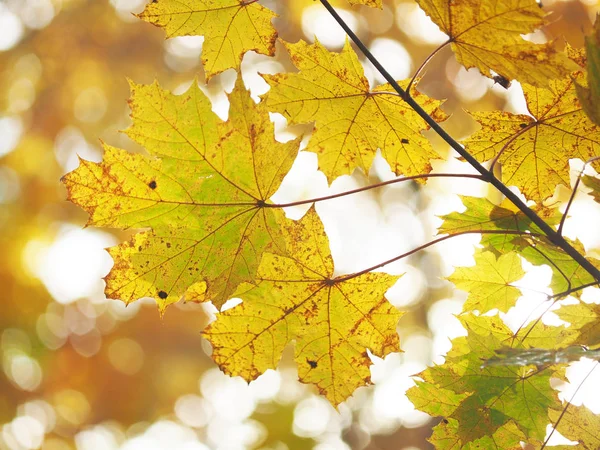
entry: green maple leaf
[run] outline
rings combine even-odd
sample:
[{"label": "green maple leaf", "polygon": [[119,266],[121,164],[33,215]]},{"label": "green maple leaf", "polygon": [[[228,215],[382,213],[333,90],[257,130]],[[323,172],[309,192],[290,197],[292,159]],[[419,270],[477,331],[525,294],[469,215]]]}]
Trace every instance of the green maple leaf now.
[{"label": "green maple leaf", "polygon": [[[529,366],[517,368],[507,367],[482,367],[482,362],[494,356],[496,351],[504,347],[519,344],[511,330],[506,327],[498,317],[463,315],[461,319],[469,334],[466,338],[459,338],[454,341],[459,345],[449,353],[444,365],[431,367],[418,376],[442,389],[466,396],[457,398],[460,402],[447,418],[456,420],[454,443],[444,448],[461,448],[468,443],[495,436],[502,428],[514,423],[522,433],[530,439],[543,439],[548,418],[548,409],[561,407],[556,393],[549,385],[553,372],[547,368],[536,369]],[[509,438],[498,448],[509,448],[515,443]],[[408,398],[415,395],[413,390]]]},{"label": "green maple leaf", "polygon": [[253,280],[263,252],[285,247],[280,229],[281,211],[267,204],[290,168],[298,151],[299,139],[283,144],[275,141],[269,115],[262,105],[256,105],[239,80],[230,97],[229,121],[223,123],[211,110],[211,105],[195,82],[185,95],[175,96],[157,86],[133,86],[131,103],[133,124],[126,133],[155,156],[149,157],[107,147],[103,162],[98,164],[82,160],[78,169],[63,178],[71,200],[90,213],[88,225],[121,228],[152,228],[149,232],[138,233],[131,240],[108,250],[116,263],[106,279],[106,296],[129,302],[147,296],[156,298],[161,310],[185,295],[186,299],[200,301],[207,298],[220,307],[241,283]]},{"label": "green maple leaf", "polygon": [[[541,239],[536,242],[523,248],[520,254],[528,261],[535,265],[548,265],[552,271],[552,276],[550,287],[555,294],[586,285],[595,281],[594,277],[585,270],[581,266],[559,247],[552,244],[546,239]],[[579,241],[573,242],[565,238],[579,253],[586,255],[585,250]],[[600,267],[600,263],[597,259],[587,257],[596,267]]]},{"label": "green maple leaf", "polygon": [[564,305],[555,312],[562,320],[570,323],[575,337],[572,339],[573,343],[595,348],[600,347],[600,305],[594,304],[581,303],[574,305]]},{"label": "green maple leaf", "polygon": [[521,294],[519,289],[509,284],[522,278],[525,274],[521,266],[521,260],[516,252],[507,253],[498,258],[491,252],[480,252],[475,254],[475,266],[458,268],[448,279],[458,288],[469,293],[463,309],[468,311],[477,310],[483,313],[495,308],[505,312],[513,306]]},{"label": "green maple leaf", "polygon": [[593,197],[596,202],[600,203],[600,179],[587,175],[582,178],[583,182],[587,187],[591,189],[590,195]]},{"label": "green maple leaf", "polygon": [[[481,243],[485,249],[494,253],[498,256],[511,251],[520,251],[527,243],[520,234],[511,234],[515,232],[519,233],[544,234],[537,225],[533,224],[530,219],[510,202],[506,200],[499,206],[484,198],[470,197],[460,197],[466,209],[462,212],[454,212],[441,217],[443,222],[439,229],[439,233],[450,234],[469,232],[482,232],[482,238]],[[538,207],[533,210],[550,225],[560,223],[560,216],[556,209]]]},{"label": "green maple leaf", "polygon": [[498,428],[492,435],[483,437],[470,442],[464,443],[458,435],[459,422],[455,419],[449,418],[434,427],[432,436],[427,440],[440,450],[486,450],[490,449],[515,450],[522,450],[521,441],[527,441],[526,437],[513,421],[509,421],[504,425]]},{"label": "green maple leaf", "polygon": [[[499,256],[516,251],[529,262],[535,265],[548,265],[553,273],[550,286],[554,293],[564,292],[593,282],[594,278],[563,250],[550,242],[536,225],[513,205],[506,200],[500,207],[483,198],[461,197],[466,207],[465,212],[454,212],[446,216],[442,216],[443,222],[439,229],[440,233],[456,234],[467,232],[482,232],[481,244],[488,250]],[[550,225],[556,224],[560,222],[559,210],[540,207],[533,210]],[[585,254],[584,248],[578,241],[572,242],[567,239],[580,253]],[[593,264],[600,265],[598,260],[591,258]]]}]

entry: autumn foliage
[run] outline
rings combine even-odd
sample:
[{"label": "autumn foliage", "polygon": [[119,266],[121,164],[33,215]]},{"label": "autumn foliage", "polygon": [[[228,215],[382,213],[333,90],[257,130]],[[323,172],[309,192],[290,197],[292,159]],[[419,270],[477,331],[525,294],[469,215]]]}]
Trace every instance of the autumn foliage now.
[{"label": "autumn foliage", "polygon": [[[443,240],[466,234],[482,235],[473,267],[459,268],[447,279],[468,295],[459,319],[469,334],[455,339],[444,363],[423,371],[408,396],[418,409],[445,419],[436,426],[430,441],[438,448],[521,448],[521,442],[544,447],[549,423],[565,436],[580,443],[581,448],[599,448],[600,440],[581,431],[599,421],[588,409],[563,403],[550,383],[553,378],[564,379],[564,361],[540,364],[526,360],[502,362],[501,354],[537,349],[556,351],[574,346],[600,347],[600,309],[586,302],[563,306],[555,312],[570,325],[548,326],[538,319],[514,332],[491,310],[510,311],[522,293],[513,284],[525,275],[523,264],[548,265],[552,272],[550,299],[578,298],[583,289],[600,283],[600,261],[590,256],[579,241],[566,239],[561,232],[573,197],[583,184],[599,202],[600,180],[588,174],[571,185],[569,161],[576,158],[593,165],[600,154],[600,129],[585,112],[594,110],[596,84],[588,85],[585,52],[568,47],[561,51],[557,43],[534,44],[522,37],[544,25],[546,12],[535,0],[417,0],[420,6],[445,34],[458,62],[506,85],[514,79],[522,84],[529,115],[498,111],[468,111],[481,129],[458,143],[441,131],[447,118],[442,101],[419,92],[419,77],[370,88],[352,41],[362,47],[355,35],[338,53],[317,42],[281,42],[297,71],[263,76],[271,88],[256,104],[239,75],[229,98],[229,119],[220,120],[196,82],[182,95],[174,95],[157,85],[131,84],[131,125],[125,133],[145,148],[148,154],[135,154],[106,145],[102,163],[81,160],[80,167],[63,178],[70,201],[89,212],[88,226],[145,229],[109,251],[115,265],[106,279],[106,296],[129,303],[143,297],[154,297],[161,312],[177,301],[211,302],[219,308],[230,298],[240,298],[241,304],[221,312],[202,334],[213,346],[213,359],[224,372],[251,380],[278,364],[284,348],[292,342],[300,381],[314,385],[335,406],[346,400],[358,387],[370,384],[370,354],[382,357],[401,349],[396,327],[401,314],[384,297],[399,277],[385,273],[385,265]],[[283,143],[276,140],[269,113],[281,113],[290,124],[314,124],[305,151],[314,152],[329,182],[359,169],[368,174],[378,150],[401,182],[439,177],[472,177],[499,189],[505,198],[496,203],[485,198],[463,197],[464,211],[445,215],[436,240],[412,251],[356,273],[336,274],[325,229],[313,207],[298,222],[285,217],[282,205],[271,201],[300,151],[300,138]],[[204,35],[202,58],[207,80],[228,69],[239,71],[243,55],[250,50],[266,55],[275,54],[277,34],[272,22],[275,14],[256,0],[153,0],[138,17],[165,30],[166,36]],[[478,175],[432,173],[432,160],[441,158],[423,132],[431,128],[476,168]],[[566,211],[550,199],[558,186],[570,190]],[[381,1],[354,1],[349,3],[381,7]],[[293,204],[311,204],[329,199],[317,197]],[[512,194],[508,187],[517,188],[522,197]],[[584,112],[577,91],[587,105]]]}]

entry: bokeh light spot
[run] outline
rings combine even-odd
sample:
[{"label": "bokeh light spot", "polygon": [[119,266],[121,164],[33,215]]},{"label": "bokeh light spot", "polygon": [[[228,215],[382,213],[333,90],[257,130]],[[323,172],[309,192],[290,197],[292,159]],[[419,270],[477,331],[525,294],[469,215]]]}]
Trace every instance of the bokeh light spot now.
[{"label": "bokeh light spot", "polygon": [[126,375],[134,375],[141,370],[144,360],[144,352],[139,343],[132,339],[128,338],[120,338],[111,343],[108,349],[108,357],[110,362],[116,370]]},{"label": "bokeh light spot", "polygon": [[[324,45],[328,47],[341,47],[344,43],[346,39],[346,34],[340,26],[320,4],[318,5],[312,5],[305,8],[302,14],[302,30],[307,39],[313,43],[315,37]],[[340,8],[336,8],[337,12],[351,29],[356,32],[358,26],[358,22],[354,14]]]}]

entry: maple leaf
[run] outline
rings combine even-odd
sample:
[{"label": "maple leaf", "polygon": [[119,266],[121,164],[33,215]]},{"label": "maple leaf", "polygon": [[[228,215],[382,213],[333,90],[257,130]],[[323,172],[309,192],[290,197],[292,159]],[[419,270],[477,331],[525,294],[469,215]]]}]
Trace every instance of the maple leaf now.
[{"label": "maple leaf", "polygon": [[[536,225],[510,201],[504,200],[501,205],[497,205],[484,198],[462,196],[461,200],[466,208],[464,212],[454,212],[441,217],[443,222],[438,230],[440,234],[453,234],[479,231],[483,233],[481,243],[485,249],[494,252],[497,256],[515,250],[520,251],[527,243],[520,234],[510,234],[510,232],[528,232],[532,234],[543,234],[542,230]],[[534,211],[550,225],[558,224],[560,220],[560,215],[557,210],[538,206],[533,207]],[[502,230],[508,232],[503,234]]]},{"label": "maple leaf", "polygon": [[[429,142],[421,133],[425,128],[424,122],[389,85],[383,85],[371,90],[357,56],[347,40],[341,53],[330,52],[317,41],[312,46],[301,40],[297,44],[283,43],[287,49],[295,66],[301,71],[296,74],[263,75],[272,88],[264,95],[268,109],[282,114],[292,123],[304,123],[315,122],[315,128],[306,149],[319,155],[319,167],[326,175],[330,181],[338,176],[352,173],[356,166],[368,173],[378,148],[395,173],[407,176],[431,172],[430,159],[441,158],[432,148]],[[441,102],[429,98],[413,90],[412,95],[426,111],[438,120],[443,120],[447,117],[439,108]],[[399,83],[404,89],[409,84],[407,80]]]},{"label": "maple leaf", "polygon": [[[565,252],[559,247],[551,243],[546,239],[540,239],[531,245],[526,246],[521,250],[521,254],[526,260],[535,265],[548,265],[552,271],[552,278],[550,287],[555,294],[586,285],[595,281],[594,277],[582,267]],[[577,250],[582,255],[586,254],[582,244],[578,241],[573,242],[565,238],[565,240]],[[597,267],[600,267],[600,261],[594,258],[588,257],[587,259]],[[576,295],[579,293],[574,293],[571,295]]]},{"label": "maple leaf", "polygon": [[589,304],[581,302],[579,304],[571,305],[564,305],[559,309],[554,312],[563,320],[570,323],[576,338],[571,341],[576,344],[583,345],[587,347],[597,348],[600,344],[600,305],[596,304]]},{"label": "maple leaf", "polygon": [[600,203],[600,179],[587,175],[582,178],[582,180],[586,187],[590,188],[592,191],[588,194],[593,197],[596,202]]},{"label": "maple leaf", "polygon": [[451,390],[442,388],[430,382],[426,382],[415,380],[416,385],[407,391],[407,396],[416,408],[433,416],[450,416],[468,395],[466,394],[457,394]]},{"label": "maple leaf", "polygon": [[458,288],[467,292],[468,296],[463,308],[465,311],[478,310],[483,313],[496,308],[503,312],[507,311],[515,304],[517,299],[521,294],[519,289],[509,284],[522,278],[525,274],[522,268],[520,258],[516,252],[507,253],[498,258],[491,252],[477,252],[475,256],[475,266],[458,268],[448,279]]},{"label": "maple leaf", "polygon": [[555,50],[552,43],[536,44],[524,40],[522,35],[530,33],[543,25],[545,13],[535,0],[498,0],[491,2],[483,2],[476,0],[416,0],[419,5],[439,28],[449,36],[449,41],[458,61],[467,68],[477,67],[483,75],[492,78],[495,73],[508,80],[518,79],[522,82],[538,86],[546,86],[551,79],[563,78],[576,68],[573,62],[563,53]]},{"label": "maple leaf", "polygon": [[576,84],[577,93],[582,106],[586,113],[594,123],[600,125],[600,21],[597,14],[592,35],[585,37],[585,43],[587,64],[587,84],[579,83]]},{"label": "maple leaf", "polygon": [[352,5],[363,5],[377,8],[382,9],[383,5],[382,0],[348,0],[348,2]]},{"label": "maple leaf", "polygon": [[318,215],[311,209],[300,221],[285,224],[288,257],[265,253],[258,270],[255,284],[241,284],[235,295],[243,300],[241,304],[217,315],[217,319],[202,334],[213,344],[213,358],[223,371],[231,375],[239,375],[250,382],[267,369],[276,367],[284,348],[291,342],[295,341],[295,357],[301,382],[313,384],[335,405],[345,400],[358,387],[370,383],[369,367],[371,363],[366,350],[380,357],[399,350],[399,341],[395,326],[401,314],[385,299],[384,294],[400,277],[379,273],[369,273],[346,279],[333,277],[334,269],[327,237]]},{"label": "maple leaf", "polygon": [[[443,222],[439,229],[440,233],[456,234],[461,232],[478,231],[483,232],[481,242],[485,250],[491,251],[499,257],[510,252],[516,251],[529,262],[535,265],[547,265],[552,269],[553,274],[550,286],[554,293],[564,292],[593,282],[594,278],[564,251],[544,237],[542,231],[526,216],[506,199],[500,207],[483,198],[467,197],[460,197],[467,209],[463,212],[454,212],[442,217]],[[543,218],[550,226],[559,223],[561,217],[557,209],[539,207],[534,207],[534,211]],[[585,250],[579,241],[573,242],[567,240],[580,254],[585,254]],[[590,258],[593,263],[600,267],[600,261]],[[518,232],[518,234],[502,234],[502,231],[511,232]],[[486,232],[499,232],[487,235]]]},{"label": "maple leaf", "polygon": [[70,200],[90,213],[88,225],[122,228],[152,228],[149,232],[137,233],[131,240],[108,250],[116,263],[106,279],[106,296],[129,302],[147,296],[155,297],[161,310],[188,292],[190,299],[200,300],[206,288],[206,297],[220,307],[241,282],[252,281],[264,250],[276,252],[285,246],[279,223],[283,216],[280,210],[269,207],[268,200],[278,188],[298,153],[299,139],[284,144],[274,141],[273,126],[263,105],[255,104],[239,78],[230,100],[229,121],[223,122],[210,110],[211,106],[195,82],[185,95],[175,96],[157,86],[132,86],[132,127],[126,132],[156,157],[149,157],[107,147],[103,163],[82,161],[79,168],[64,177]]},{"label": "maple leaf", "polygon": [[551,326],[544,324],[541,320],[537,320],[519,330],[519,342],[528,348],[545,349],[553,350],[557,348],[565,348],[574,343],[579,335],[578,330],[572,326],[568,327],[562,326]]},{"label": "maple leaf", "polygon": [[579,445],[575,448],[582,449],[597,450],[600,446],[600,438],[598,431],[600,428],[600,417],[592,412],[584,406],[576,406],[569,404],[563,415],[563,410],[550,410],[549,414],[553,424],[554,424],[560,419],[556,428],[559,433],[570,440],[578,441]]},{"label": "maple leaf", "polygon": [[500,427],[490,436],[484,436],[471,442],[463,443],[457,433],[459,426],[459,422],[453,418],[448,418],[433,428],[433,435],[427,440],[440,450],[486,450],[491,449],[514,450],[522,450],[521,441],[527,441],[526,437],[513,421],[510,421],[506,424]]},{"label": "maple leaf", "polygon": [[500,112],[470,113],[483,127],[464,142],[468,151],[481,162],[497,158],[502,165],[502,180],[505,184],[517,186],[527,198],[539,203],[552,196],[557,185],[570,186],[569,169],[569,159],[576,158],[587,160],[600,152],[600,128],[593,124],[582,109],[576,95],[574,78],[551,82],[548,89],[523,84],[523,90],[531,116]]},{"label": "maple leaf", "polygon": [[239,70],[243,55],[251,50],[264,55],[274,56],[277,33],[270,21],[277,15],[256,1],[246,0],[156,0],[149,3],[138,17],[165,30],[167,38],[179,36],[205,36],[202,51],[202,61],[205,69],[207,81],[213,76],[230,68]]},{"label": "maple leaf", "polygon": [[[550,350],[543,348],[519,349],[508,348],[497,350],[497,357],[489,360],[484,363],[485,366],[495,365],[510,366],[518,366],[529,365],[542,366],[560,363],[566,363],[574,361],[578,361],[583,357],[593,358],[599,356],[598,352],[588,350],[579,344],[574,346],[568,346],[563,349],[556,349],[554,345]],[[525,335],[527,340],[530,344],[529,336]],[[564,343],[558,340],[560,346]]]},{"label": "maple leaf", "polygon": [[[453,434],[453,443],[442,448],[460,448],[467,443],[487,437],[493,437],[503,427],[509,427],[513,422],[529,439],[543,439],[548,418],[548,409],[561,407],[556,392],[550,387],[550,379],[553,374],[548,368],[534,369],[530,366],[517,368],[509,367],[482,367],[482,361],[492,358],[499,349],[519,344],[511,330],[497,317],[467,315],[459,316],[468,333],[468,337],[453,340],[453,350],[448,354],[444,365],[429,368],[418,376],[443,389],[450,390],[456,394],[467,394],[448,417],[457,421]],[[497,443],[498,448],[509,448],[516,443],[511,442]],[[446,439],[450,438],[447,432],[441,435]],[[411,391],[408,398],[415,394]],[[455,342],[458,347],[455,351]]]}]

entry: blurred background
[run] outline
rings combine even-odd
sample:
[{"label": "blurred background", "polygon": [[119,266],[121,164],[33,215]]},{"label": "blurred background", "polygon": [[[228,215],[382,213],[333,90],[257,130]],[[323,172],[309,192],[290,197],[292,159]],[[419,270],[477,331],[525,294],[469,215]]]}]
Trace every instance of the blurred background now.
[{"label": "blurred background", "polygon": [[[66,193],[59,179],[78,165],[78,158],[101,160],[100,140],[136,152],[143,151],[119,131],[129,126],[127,76],[139,84],[157,80],[167,89],[182,93],[196,78],[213,103],[216,112],[226,118],[228,106],[224,91],[231,89],[236,76],[231,70],[215,77],[206,87],[200,60],[202,37],[164,39],[164,32],[131,15],[142,11],[147,0],[0,0],[0,327],[0,449],[88,450],[318,449],[431,449],[426,440],[437,420],[415,410],[403,393],[414,384],[409,376],[442,359],[453,337],[464,333],[453,314],[459,314],[465,295],[440,277],[450,274],[455,266],[473,264],[472,255],[478,236],[457,238],[386,267],[386,272],[406,273],[387,295],[391,302],[408,312],[398,325],[403,353],[373,360],[373,386],[360,389],[336,411],[311,387],[299,384],[289,348],[279,368],[250,383],[223,375],[210,359],[210,347],[199,334],[216,312],[210,305],[176,304],[161,318],[152,301],[139,301],[129,305],[104,299],[102,279],[113,264],[104,250],[134,233],[84,228],[87,214],[65,201]],[[477,180],[448,183],[436,179],[423,187],[405,183],[317,205],[326,226],[338,275],[363,269],[430,241],[441,221],[434,216],[462,208],[458,194],[491,195]],[[384,10],[353,7],[341,0],[334,3],[351,26],[397,79],[409,78],[425,58],[446,38],[412,1],[384,0]],[[442,50],[427,66],[418,89],[433,97],[447,100],[443,109],[453,114],[445,127],[458,139],[477,129],[463,109],[526,111],[518,82],[508,90],[457,64],[449,49]],[[319,3],[311,0],[261,1],[280,15],[274,24],[285,41],[318,39],[331,50],[340,50],[346,37]],[[328,187],[314,154],[302,153],[276,196],[277,201],[292,201],[346,190],[394,177],[386,163],[379,157],[371,173],[341,177]],[[600,6],[595,0],[543,1],[553,23],[526,38],[538,42],[560,37],[580,48]],[[258,74],[294,70],[280,44],[275,59],[248,53],[242,66],[245,83],[256,97],[268,89]],[[600,211],[584,197],[575,205],[567,233],[579,235],[587,248],[600,248]],[[433,163],[435,171],[468,171],[435,136],[431,138],[441,158]],[[307,132],[307,127],[286,128],[283,117],[273,115],[279,140]],[[527,268],[532,281],[548,284],[550,270]],[[524,315],[543,305],[546,298],[528,294]],[[383,80],[365,63],[365,74],[374,86]],[[286,214],[298,219],[305,210],[291,207]]]}]

